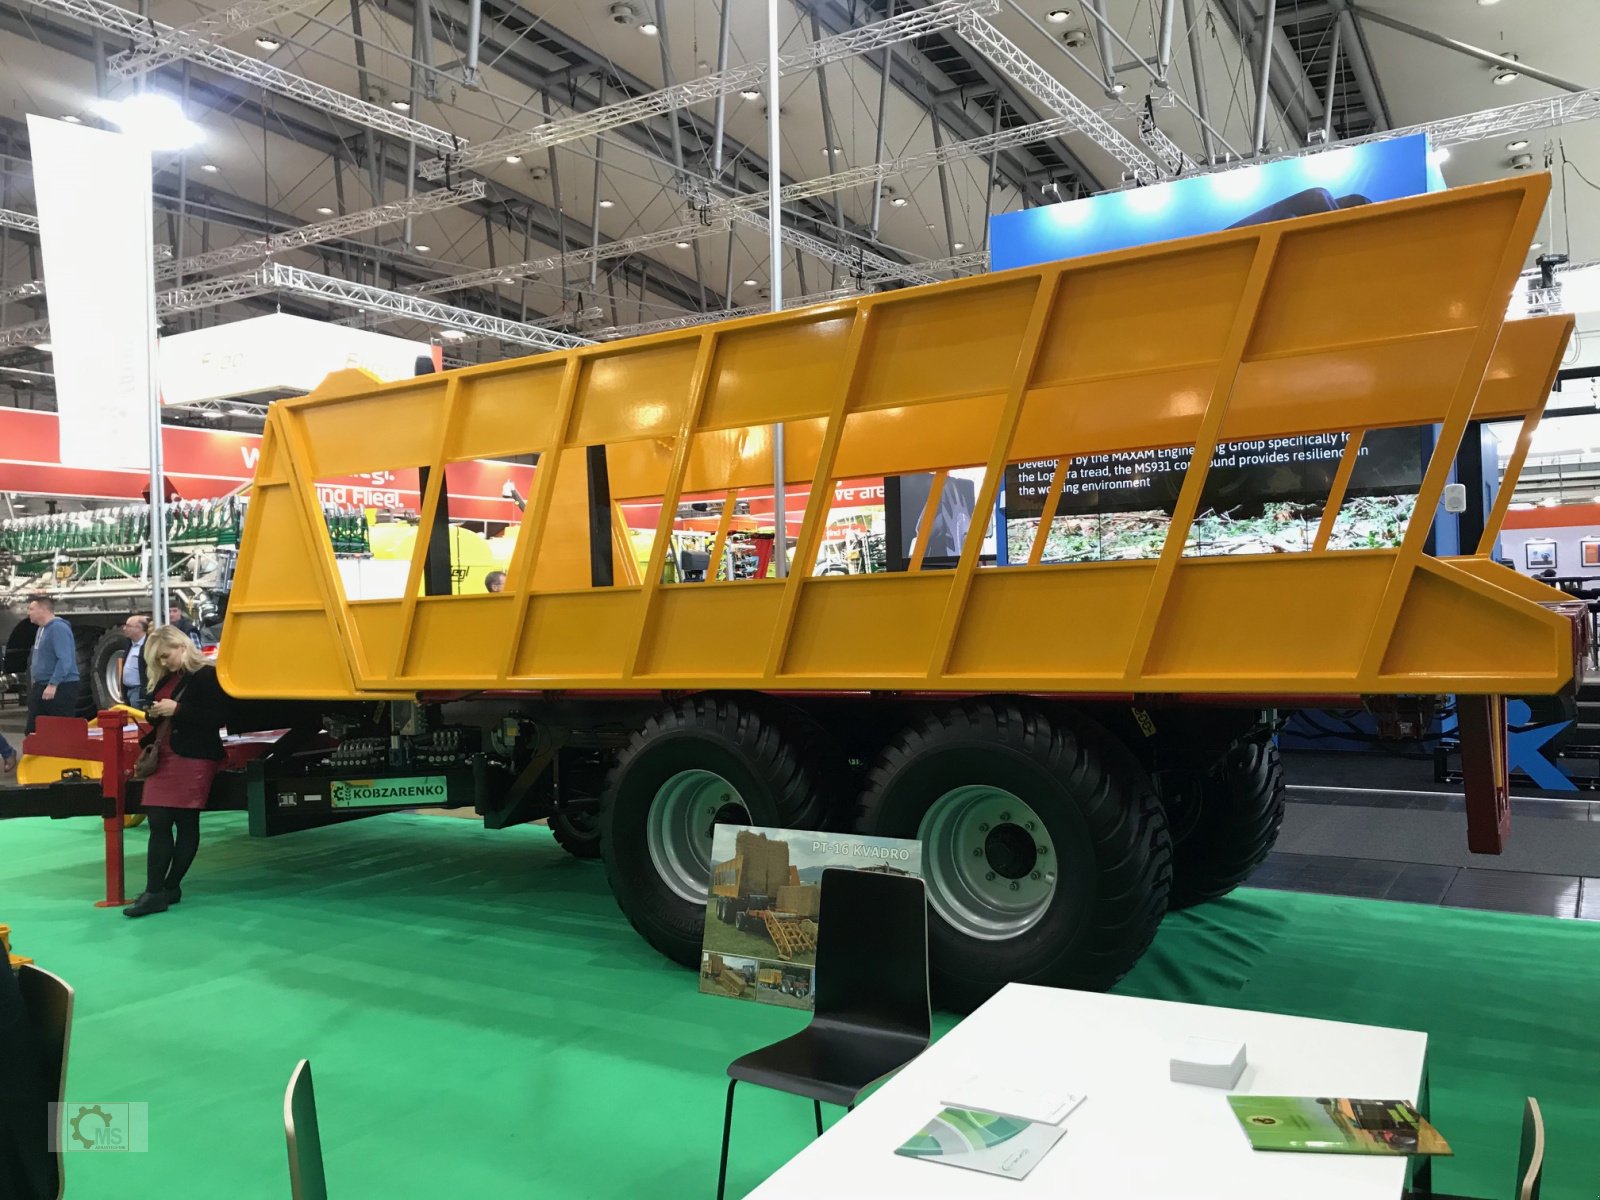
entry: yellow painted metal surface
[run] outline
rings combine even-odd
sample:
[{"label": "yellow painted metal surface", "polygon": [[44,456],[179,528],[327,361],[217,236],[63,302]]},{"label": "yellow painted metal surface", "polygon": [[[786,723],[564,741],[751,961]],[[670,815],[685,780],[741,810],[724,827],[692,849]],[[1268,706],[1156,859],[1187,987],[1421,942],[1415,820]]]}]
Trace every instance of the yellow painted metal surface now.
[{"label": "yellow painted metal surface", "polygon": [[[1553,317],[1504,325],[1504,313],[1550,185],[1540,174],[1383,204],[384,385],[346,372],[309,397],[275,404],[270,412],[218,664],[226,687],[240,696],[396,695],[434,689],[874,689],[1083,693],[1532,693],[1560,689],[1572,674],[1571,626],[1542,602],[1560,597],[1487,561],[1494,528],[1472,558],[1431,559],[1423,547],[1462,434],[1473,417],[1537,419],[1572,322]],[[1170,447],[1193,449],[1158,556],[1139,560],[1047,564],[1037,543],[1023,565],[981,566],[982,521],[972,523],[955,568],[878,574],[818,576],[813,567],[836,480],[985,467],[973,512],[991,512],[1005,464]],[[321,476],[429,467],[421,524],[431,527],[446,463],[485,455],[540,455],[503,594],[426,597],[420,556],[399,599],[348,599],[343,593],[312,490]],[[1186,557],[1206,472],[1219,443],[1329,432],[1349,434],[1314,548],[1300,553]],[[790,578],[677,583],[665,568],[679,497],[771,485],[771,433],[786,428],[788,488],[809,488]],[[1404,540],[1392,549],[1340,550],[1329,539],[1365,433],[1428,423],[1440,430]],[[606,445],[611,501],[660,504],[654,532],[611,532],[615,586],[591,587],[586,448]],[[713,553],[723,555],[729,522],[721,520]]]}]

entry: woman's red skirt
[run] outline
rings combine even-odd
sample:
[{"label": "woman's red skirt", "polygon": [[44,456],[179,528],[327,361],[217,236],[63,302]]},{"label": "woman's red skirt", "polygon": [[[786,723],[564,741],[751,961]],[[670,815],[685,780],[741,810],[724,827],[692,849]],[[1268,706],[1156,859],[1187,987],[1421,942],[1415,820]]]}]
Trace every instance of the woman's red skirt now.
[{"label": "woman's red skirt", "polygon": [[163,744],[157,771],[144,781],[141,803],[145,807],[200,809],[205,807],[213,779],[222,766],[221,760],[194,758],[179,755]]}]

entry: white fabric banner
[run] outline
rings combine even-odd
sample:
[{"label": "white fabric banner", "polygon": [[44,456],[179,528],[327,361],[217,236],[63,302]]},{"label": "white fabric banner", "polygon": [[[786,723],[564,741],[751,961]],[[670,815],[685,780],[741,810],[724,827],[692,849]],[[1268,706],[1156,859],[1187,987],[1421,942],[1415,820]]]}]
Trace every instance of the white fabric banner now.
[{"label": "white fabric banner", "polygon": [[154,326],[151,157],[146,146],[124,135],[29,115],[28,123],[60,424],[60,458],[67,466],[149,469]]}]

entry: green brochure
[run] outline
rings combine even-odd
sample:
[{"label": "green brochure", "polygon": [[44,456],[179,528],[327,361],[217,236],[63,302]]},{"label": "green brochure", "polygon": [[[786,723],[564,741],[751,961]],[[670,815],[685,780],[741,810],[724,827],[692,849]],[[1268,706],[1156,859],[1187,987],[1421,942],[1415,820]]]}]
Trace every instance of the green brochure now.
[{"label": "green brochure", "polygon": [[1231,1095],[1227,1099],[1255,1150],[1378,1155],[1451,1155],[1451,1149],[1441,1135],[1408,1101],[1389,1100]]},{"label": "green brochure", "polygon": [[1045,1154],[1066,1133],[1063,1125],[1050,1125],[961,1108],[945,1108],[917,1133],[896,1150],[897,1154],[961,1167],[1015,1179],[1024,1178]]}]

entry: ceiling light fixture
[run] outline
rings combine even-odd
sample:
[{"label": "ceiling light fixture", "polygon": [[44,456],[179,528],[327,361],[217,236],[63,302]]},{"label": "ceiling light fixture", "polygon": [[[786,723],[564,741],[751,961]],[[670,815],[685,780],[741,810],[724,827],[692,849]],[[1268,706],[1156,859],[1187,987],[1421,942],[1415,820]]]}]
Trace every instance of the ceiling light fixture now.
[{"label": "ceiling light fixture", "polygon": [[1065,9],[1055,9],[1046,14],[1047,21],[1058,24],[1067,21],[1071,15],[1069,11]]},{"label": "ceiling light fixture", "polygon": [[390,100],[391,107],[398,111],[404,112],[409,110],[411,106],[407,100],[401,99]]},{"label": "ceiling light fixture", "polygon": [[659,31],[658,26],[653,22],[644,22],[639,25],[639,29],[641,33],[647,36],[656,36]]},{"label": "ceiling light fixture", "polygon": [[601,199],[598,203],[599,207],[603,209],[608,209],[614,206],[614,201],[607,199]]},{"label": "ceiling light fixture", "polygon": [[427,253],[431,251],[431,246],[426,244],[417,244],[413,247],[415,251],[421,253]]},{"label": "ceiling light fixture", "polygon": [[757,89],[751,88],[741,89],[739,94],[743,99],[750,100],[755,100],[760,98],[761,94]]},{"label": "ceiling light fixture", "polygon": [[67,114],[60,117],[64,122],[72,124],[81,124],[82,120],[79,116],[72,114]]},{"label": "ceiling light fixture", "polygon": [[957,241],[952,244],[954,249],[959,251],[965,249],[965,243]]},{"label": "ceiling light fixture", "polygon": [[1533,157],[1528,154],[1524,153],[1515,155],[1509,160],[1508,165],[1517,170],[1529,170],[1533,164]]},{"label": "ceiling light fixture", "polygon": [[1519,151],[1528,147],[1530,143],[1527,139],[1520,138],[1506,143],[1506,150],[1513,152]]},{"label": "ceiling light fixture", "polygon": [[1478,5],[1485,7],[1491,6],[1499,2],[1499,0],[1477,0]]},{"label": "ceiling light fixture", "polygon": [[755,278],[747,278],[742,281],[744,287],[745,286],[752,287],[757,286],[758,282]]},{"label": "ceiling light fixture", "polygon": [[678,241],[676,244],[676,248],[681,249],[686,249],[690,248],[691,243],[687,241]]},{"label": "ceiling light fixture", "polygon": [[1530,251],[1536,251],[1542,249],[1543,243],[1539,241],[1535,241],[1530,244]]},{"label": "ceiling light fixture", "polygon": [[1506,85],[1520,78],[1520,73],[1509,69],[1496,73],[1493,78],[1493,83],[1497,85]]},{"label": "ceiling light fixture", "polygon": [[332,215],[334,211],[331,207],[323,206],[319,206],[316,210],[317,213],[325,216]]},{"label": "ceiling light fixture", "polygon": [[1120,95],[1128,89],[1126,84],[1119,81],[1112,84],[1109,90],[1113,95]]},{"label": "ceiling light fixture", "polygon": [[1088,42],[1088,32],[1080,27],[1063,32],[1062,39],[1066,47],[1074,49],[1080,48]]},{"label": "ceiling light fixture", "polygon": [[522,156],[517,154],[505,155],[504,162],[508,164],[517,164],[522,162]]},{"label": "ceiling light fixture", "polygon": [[208,173],[217,173],[219,169],[215,164],[210,163],[206,163],[201,166],[201,171]]},{"label": "ceiling light fixture", "polygon": [[904,207],[908,204],[907,198],[898,196],[891,199],[891,206],[899,208]]},{"label": "ceiling light fixture", "polygon": [[151,151],[176,151],[186,149],[201,140],[202,134],[200,127],[186,117],[177,99],[163,93],[152,91],[130,95],[120,100],[99,103],[96,107],[97,113],[124,133],[147,146]]},{"label": "ceiling light fixture", "polygon": [[281,45],[280,41],[269,36],[263,35],[255,38],[255,45],[264,51],[269,52],[277,50]]}]

